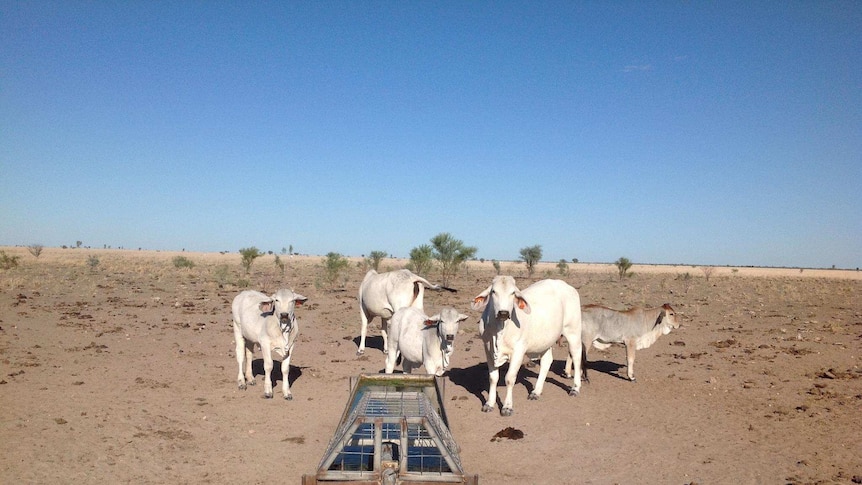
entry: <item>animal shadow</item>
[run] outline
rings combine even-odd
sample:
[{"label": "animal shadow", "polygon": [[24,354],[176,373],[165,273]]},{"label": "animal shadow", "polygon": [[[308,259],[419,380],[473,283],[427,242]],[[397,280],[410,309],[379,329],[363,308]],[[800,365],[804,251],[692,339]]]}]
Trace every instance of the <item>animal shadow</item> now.
[{"label": "animal shadow", "polygon": [[[271,372],[271,382],[274,388],[279,380],[283,381],[284,377],[281,370],[281,361],[275,360],[273,362],[273,368]],[[252,361],[252,375],[256,377],[258,375],[265,376],[263,359],[256,359]],[[298,366],[290,365],[289,370],[289,381],[292,386],[303,373],[302,368]]]},{"label": "animal shadow", "polygon": [[461,387],[471,394],[484,404],[485,400],[483,395],[483,391],[487,390],[488,382],[488,369],[486,363],[481,363],[465,368],[450,368],[447,372],[450,381],[454,384]]},{"label": "animal shadow", "polygon": [[592,370],[603,373],[627,381],[630,379],[621,371],[627,366],[610,361],[602,360],[598,360],[596,361],[590,361],[587,365],[588,370]]},{"label": "animal shadow", "polygon": [[[373,348],[383,352],[384,344],[383,346],[384,341],[382,336],[366,336],[366,351]],[[353,340],[355,345],[358,350],[361,338],[357,336]]]}]

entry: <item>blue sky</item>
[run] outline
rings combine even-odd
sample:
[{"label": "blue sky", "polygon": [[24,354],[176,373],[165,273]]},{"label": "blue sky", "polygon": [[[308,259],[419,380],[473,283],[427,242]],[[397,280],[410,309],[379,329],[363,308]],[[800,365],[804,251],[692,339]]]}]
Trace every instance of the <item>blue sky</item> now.
[{"label": "blue sky", "polygon": [[862,265],[862,2],[455,2],[381,1],[359,2],[184,2],[178,1],[0,2],[0,245],[86,245],[169,250],[234,251],[251,245],[274,252],[291,245],[300,253],[360,255],[379,249],[400,257],[444,231],[478,248],[478,258],[515,260],[523,247],[542,244],[545,260],[614,261],[622,255],[637,263],[844,267]]}]

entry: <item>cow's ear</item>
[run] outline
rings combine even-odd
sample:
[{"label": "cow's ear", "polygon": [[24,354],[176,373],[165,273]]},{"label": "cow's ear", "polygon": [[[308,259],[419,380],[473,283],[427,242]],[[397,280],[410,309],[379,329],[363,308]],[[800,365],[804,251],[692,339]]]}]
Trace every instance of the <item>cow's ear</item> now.
[{"label": "cow's ear", "polygon": [[308,298],[304,296],[299,294],[295,294],[294,301],[295,299],[295,306],[300,306],[307,301]]},{"label": "cow's ear", "polygon": [[430,317],[426,317],[424,321],[424,325],[427,327],[437,325],[440,320],[440,315],[438,314]]},{"label": "cow's ear", "polygon": [[483,311],[487,305],[491,289],[490,285],[488,288],[474,298],[471,304],[471,309],[478,311]]},{"label": "cow's ear", "polygon": [[521,310],[526,314],[530,314],[531,310],[530,306],[526,299],[521,296],[520,292],[516,292],[515,297],[517,307]]},{"label": "cow's ear", "polygon": [[468,317],[468,316],[464,314],[460,314],[459,313],[457,322],[461,322],[467,319]]},{"label": "cow's ear", "polygon": [[269,301],[264,301],[259,304],[259,308],[262,313],[269,313],[273,312],[274,308],[274,304],[273,300],[267,300]]}]

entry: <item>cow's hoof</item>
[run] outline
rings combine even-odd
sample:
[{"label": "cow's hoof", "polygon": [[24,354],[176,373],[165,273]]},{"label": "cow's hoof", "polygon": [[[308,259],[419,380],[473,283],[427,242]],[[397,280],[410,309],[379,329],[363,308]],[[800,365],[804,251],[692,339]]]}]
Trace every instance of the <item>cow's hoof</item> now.
[{"label": "cow's hoof", "polygon": [[571,388],[568,394],[572,397],[577,397],[579,394],[579,390],[573,388],[572,390]]},{"label": "cow's hoof", "polygon": [[242,382],[239,382],[238,384],[238,388],[241,390],[246,390],[247,388],[246,383]]},{"label": "cow's hoof", "polygon": [[513,409],[511,408],[503,408],[501,411],[501,416],[507,417],[512,416],[513,412]]},{"label": "cow's hoof", "polygon": [[563,374],[565,378],[572,378],[573,376],[569,373],[564,372]]},{"label": "cow's hoof", "polygon": [[493,408],[488,404],[484,404],[486,405],[483,405],[482,410],[484,412],[488,412],[492,411]]},{"label": "cow's hoof", "polygon": [[284,399],[289,401],[292,400],[293,400],[293,398],[292,394],[288,394],[284,396]]},{"label": "cow's hoof", "polygon": [[637,378],[631,377],[629,378],[630,382],[637,382],[636,379]]},{"label": "cow's hoof", "polygon": [[265,393],[264,396],[265,399],[270,399],[274,396],[273,395],[270,391],[270,393]]},{"label": "cow's hoof", "polygon": [[528,400],[539,400],[540,395],[537,394],[533,392],[531,392],[528,397]]},{"label": "cow's hoof", "polygon": [[364,349],[359,349],[358,351],[357,349],[356,355],[359,356],[363,355],[364,353]]},{"label": "cow's hoof", "polygon": [[256,381],[253,379],[248,379],[247,381],[247,385],[253,386],[256,385]]}]

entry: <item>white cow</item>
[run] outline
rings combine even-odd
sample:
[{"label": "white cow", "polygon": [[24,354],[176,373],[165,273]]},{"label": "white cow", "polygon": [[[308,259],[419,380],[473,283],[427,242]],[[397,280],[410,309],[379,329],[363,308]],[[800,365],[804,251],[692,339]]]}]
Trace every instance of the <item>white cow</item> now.
[{"label": "white cow", "polygon": [[456,291],[453,289],[433,284],[421,277],[405,269],[382,273],[378,273],[372,269],[367,272],[360,286],[359,293],[359,302],[361,318],[360,344],[356,355],[364,354],[368,323],[375,317],[380,317],[384,347],[384,353],[388,353],[387,325],[394,313],[401,308],[411,306],[421,310],[423,306],[424,289]]},{"label": "white cow", "polygon": [[233,324],[236,346],[236,357],[239,368],[237,383],[240,389],[246,389],[246,384],[255,385],[251,362],[255,343],[260,344],[264,362],[264,397],[269,398],[273,396],[271,377],[273,365],[273,353],[282,359],[283,393],[285,399],[292,400],[288,379],[290,359],[300,329],[294,312],[295,307],[305,302],[307,298],[288,289],[281,289],[271,296],[257,291],[247,290],[242,292],[235,297],[232,304]]},{"label": "white cow", "polygon": [[392,373],[399,353],[401,354],[403,372],[409,374],[424,363],[427,373],[442,376],[449,364],[449,360],[454,349],[454,339],[458,332],[460,323],[466,319],[467,315],[461,314],[449,307],[442,309],[440,313],[429,317],[420,309],[413,307],[405,307],[396,311],[390,321],[388,351],[385,367],[385,373]]},{"label": "white cow", "polygon": [[[512,276],[496,276],[489,287],[473,299],[472,309],[483,311],[479,330],[483,340],[489,372],[489,395],[482,411],[489,412],[496,403],[496,388],[499,377],[499,367],[508,361],[509,369],[505,377],[506,394],[501,411],[502,416],[510,416],[513,412],[512,392],[520,368],[525,357],[541,356],[539,375],[534,389],[528,399],[535,400],[541,395],[546,377],[553,360],[552,347],[561,334],[566,338],[570,355],[578,372],[581,361],[581,330],[580,299],[577,290],[561,280],[542,280],[521,291]],[[579,395],[580,379],[573,379],[573,385],[568,394],[574,396]]]},{"label": "white cow", "polygon": [[[587,380],[587,370],[586,365],[588,352],[591,346],[601,350],[608,348],[612,343],[622,343],[626,346],[627,368],[627,376],[630,381],[635,382],[634,369],[635,351],[649,347],[662,335],[666,335],[680,326],[674,310],[668,303],[656,308],[644,308],[636,307],[623,311],[614,310],[600,305],[583,305],[582,310],[582,342],[584,347],[583,378]],[[566,377],[572,377],[572,361],[567,359],[565,369]]]}]

